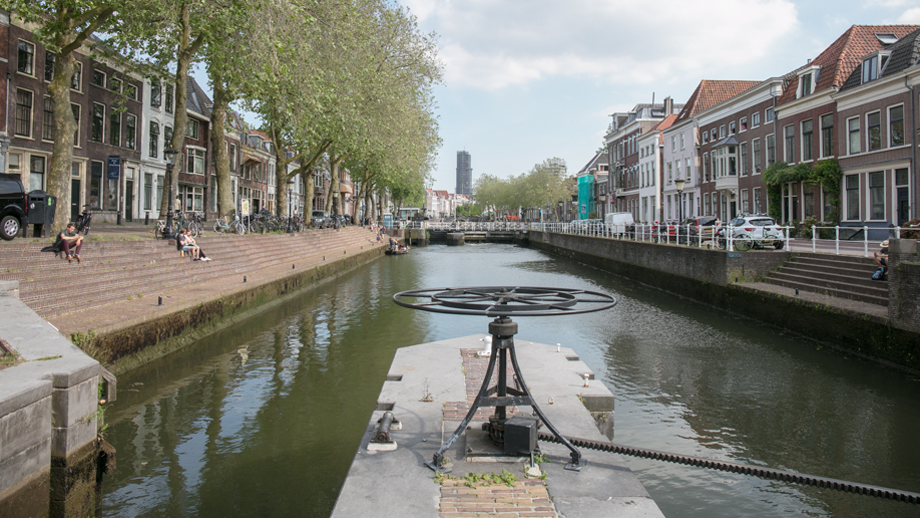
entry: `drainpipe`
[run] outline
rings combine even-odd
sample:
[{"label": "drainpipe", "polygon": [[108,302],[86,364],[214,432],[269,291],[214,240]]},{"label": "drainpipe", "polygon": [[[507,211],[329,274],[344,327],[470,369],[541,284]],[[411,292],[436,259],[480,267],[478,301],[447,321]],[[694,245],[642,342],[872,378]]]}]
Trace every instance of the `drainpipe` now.
[{"label": "drainpipe", "polygon": [[[916,90],[908,85],[908,79],[905,74],[905,86],[908,88],[913,132],[911,139],[912,157],[910,167],[911,176],[916,179],[918,177],[916,167],[918,160],[917,140],[920,135],[920,130],[917,126],[917,121],[915,99]],[[916,206],[917,201],[916,192],[917,188],[915,180],[910,191],[910,209],[908,219],[909,221],[917,217]]]},{"label": "drainpipe", "polygon": [[[772,104],[774,112],[773,126],[774,132],[773,134],[774,138],[774,162],[777,158],[776,156],[778,137],[778,132],[777,128],[778,120],[778,114],[776,110],[777,100],[777,96],[772,94]],[[780,199],[781,217],[784,216],[785,211],[784,208],[782,190],[782,185],[781,188],[781,195]],[[764,196],[769,204],[769,198],[766,185],[764,185]],[[771,87],[771,94],[773,93]],[[767,212],[769,215],[769,208]]]}]

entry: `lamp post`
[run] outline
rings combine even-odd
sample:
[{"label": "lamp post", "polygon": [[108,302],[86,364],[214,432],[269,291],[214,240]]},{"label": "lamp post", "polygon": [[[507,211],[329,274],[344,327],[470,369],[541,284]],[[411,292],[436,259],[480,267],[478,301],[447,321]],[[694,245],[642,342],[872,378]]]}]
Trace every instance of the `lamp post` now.
[{"label": "lamp post", "polygon": [[[677,225],[677,230],[678,242],[680,242],[680,226],[683,221],[682,210],[682,194],[685,183],[684,179],[678,178],[675,181],[675,186],[677,190],[678,195],[678,199],[679,217]],[[689,235],[688,238],[689,241]]]},{"label": "lamp post", "polygon": [[286,182],[287,187],[288,209],[288,216],[287,214],[288,222],[288,232],[293,234],[292,209],[293,205],[292,192],[292,188],[294,184],[293,177]]},{"label": "lamp post", "polygon": [[173,181],[172,177],[174,168],[175,160],[179,152],[170,146],[164,151],[164,155],[166,162],[166,176],[168,196],[167,204],[166,225],[163,234],[163,239],[175,239],[175,235],[173,231],[174,206],[175,196],[173,189]]}]

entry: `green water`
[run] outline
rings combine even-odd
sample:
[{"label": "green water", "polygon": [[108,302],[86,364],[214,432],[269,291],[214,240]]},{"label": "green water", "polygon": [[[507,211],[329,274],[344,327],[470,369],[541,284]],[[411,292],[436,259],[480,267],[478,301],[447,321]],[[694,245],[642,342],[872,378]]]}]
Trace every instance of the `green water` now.
[{"label": "green water", "polygon": [[[118,450],[118,471],[104,480],[103,517],[226,516],[329,517],[397,347],[487,331],[488,318],[431,314],[402,308],[389,301],[396,291],[437,286],[524,285],[583,288],[615,294],[620,303],[607,312],[559,317],[520,318],[518,339],[571,346],[616,396],[615,442],[740,462],[920,492],[920,381],[913,376],[845,356],[778,330],[534,250],[504,245],[420,248],[405,256],[386,257],[179,352],[119,377],[118,401],[109,408],[107,438]],[[920,516],[918,506],[640,459],[624,458],[668,517],[770,517],[784,514],[848,517]]]}]

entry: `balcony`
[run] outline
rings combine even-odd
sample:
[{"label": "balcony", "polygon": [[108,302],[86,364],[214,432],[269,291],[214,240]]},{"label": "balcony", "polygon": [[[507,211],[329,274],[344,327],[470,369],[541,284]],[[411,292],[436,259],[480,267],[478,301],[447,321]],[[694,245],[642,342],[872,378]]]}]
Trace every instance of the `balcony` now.
[{"label": "balcony", "polygon": [[716,184],[715,186],[716,190],[738,190],[738,175],[726,175],[716,179]]}]

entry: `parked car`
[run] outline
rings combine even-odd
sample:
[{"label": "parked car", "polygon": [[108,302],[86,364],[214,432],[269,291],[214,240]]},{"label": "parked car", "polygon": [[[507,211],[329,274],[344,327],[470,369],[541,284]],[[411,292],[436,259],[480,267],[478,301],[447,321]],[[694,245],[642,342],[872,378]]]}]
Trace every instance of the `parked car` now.
[{"label": "parked car", "polygon": [[332,221],[330,215],[326,211],[314,210],[312,212],[313,228],[326,228],[332,225]]},{"label": "parked car", "polygon": [[11,241],[21,230],[27,222],[28,205],[26,192],[18,175],[0,174],[0,238]]},{"label": "parked car", "polygon": [[679,242],[686,244],[689,232],[690,243],[697,243],[701,241],[707,241],[711,240],[721,227],[721,222],[716,216],[699,216],[698,217],[688,218],[681,222],[680,227],[678,232],[680,237]]},{"label": "parked car", "polygon": [[728,228],[723,228],[719,235],[725,237],[729,228],[731,231],[732,239],[749,238],[760,243],[764,246],[772,246],[777,249],[784,247],[785,235],[783,230],[774,219],[768,216],[760,215],[754,215],[752,216],[742,216],[731,220]]}]

